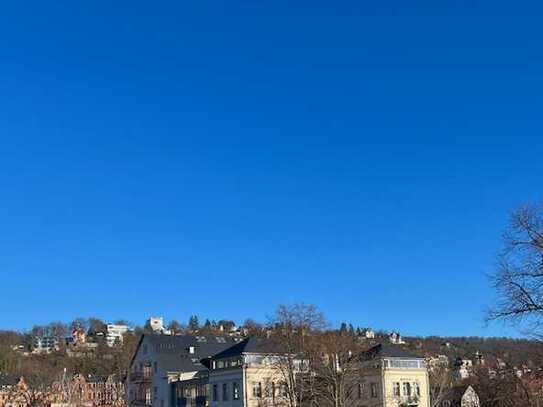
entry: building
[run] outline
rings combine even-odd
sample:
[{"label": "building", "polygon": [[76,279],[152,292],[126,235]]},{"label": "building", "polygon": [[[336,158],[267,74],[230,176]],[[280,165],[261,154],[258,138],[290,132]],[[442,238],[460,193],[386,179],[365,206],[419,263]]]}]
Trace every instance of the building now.
[{"label": "building", "polygon": [[364,335],[366,339],[375,339],[376,335],[374,330],[368,328],[364,331]]},{"label": "building", "polygon": [[71,336],[67,338],[67,344],[79,345],[87,343],[87,339],[85,330],[81,328],[74,328],[72,331]]},{"label": "building", "polygon": [[122,324],[108,324],[107,327],[106,342],[111,348],[117,344],[122,344],[123,340],[123,335],[129,331],[129,326]]},{"label": "building", "polygon": [[39,386],[32,386],[26,381],[24,377],[18,377],[2,375],[0,377],[0,407],[21,407],[44,406],[48,406],[52,403],[51,392],[50,388]]},{"label": "building", "polygon": [[0,407],[17,407],[21,404],[17,402],[16,397],[16,391],[20,383],[20,378],[13,376],[4,374],[0,374]]},{"label": "building", "polygon": [[134,355],[131,361],[127,381],[127,398],[129,406],[174,407],[177,403],[176,393],[179,386],[172,383],[194,380],[195,384],[207,380],[208,368],[201,361],[221,352],[238,342],[230,337],[171,335],[157,335],[149,334],[141,337]]},{"label": "building", "polygon": [[390,343],[399,345],[400,344],[405,344],[405,342],[402,338],[401,334],[398,332],[391,332],[389,335],[389,339]]},{"label": "building", "polygon": [[46,353],[50,353],[54,351],[59,351],[59,342],[56,338],[48,336],[37,336],[33,338],[32,348],[33,348],[32,352],[37,354]]},{"label": "building", "polygon": [[280,368],[282,358],[286,358],[274,342],[261,338],[250,337],[218,354],[209,359],[209,407],[259,407],[264,405],[277,406],[284,405],[285,397],[285,392],[283,388],[284,378]]},{"label": "building", "polygon": [[479,398],[476,392],[472,386],[455,386],[446,394],[441,402],[440,402],[438,407],[480,407],[480,403]]},{"label": "building", "polygon": [[428,371],[424,359],[410,353],[401,347],[388,344],[379,344],[370,349],[362,355],[361,380],[357,400],[353,402],[353,407],[397,407],[401,406],[418,407],[430,407],[429,384]]},{"label": "building", "polygon": [[456,358],[454,365],[454,376],[456,380],[464,380],[468,378],[472,375],[473,371],[473,361],[469,359]]},{"label": "building", "polygon": [[86,376],[78,375],[73,379],[76,380],[81,390],[81,400],[82,404],[95,407],[116,406],[124,406],[125,402],[124,383],[116,375],[104,376],[90,375]]},{"label": "building", "polygon": [[170,335],[171,331],[167,329],[164,325],[164,321],[163,317],[150,317],[148,321],[149,326],[153,333]]},{"label": "building", "polygon": [[106,376],[86,375],[77,374],[69,378],[64,377],[62,381],[57,381],[53,383],[49,391],[50,407],[122,407],[125,405],[124,388],[124,383],[115,375]]}]

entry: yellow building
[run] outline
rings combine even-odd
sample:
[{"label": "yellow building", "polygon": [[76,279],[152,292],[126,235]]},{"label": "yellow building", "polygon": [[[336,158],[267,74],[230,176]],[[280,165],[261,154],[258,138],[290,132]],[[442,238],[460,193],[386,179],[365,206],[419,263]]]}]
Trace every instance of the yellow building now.
[{"label": "yellow building", "polygon": [[361,382],[360,382],[357,400],[353,401],[353,407],[430,407],[428,371],[424,359],[414,355],[397,345],[380,344],[365,352],[362,356]]},{"label": "yellow building", "polygon": [[256,338],[248,338],[228,349],[212,357],[210,361],[209,382],[209,407],[281,407],[287,405],[286,400],[288,391],[286,386],[285,377],[280,366],[285,357],[278,349],[277,345],[270,341]]}]

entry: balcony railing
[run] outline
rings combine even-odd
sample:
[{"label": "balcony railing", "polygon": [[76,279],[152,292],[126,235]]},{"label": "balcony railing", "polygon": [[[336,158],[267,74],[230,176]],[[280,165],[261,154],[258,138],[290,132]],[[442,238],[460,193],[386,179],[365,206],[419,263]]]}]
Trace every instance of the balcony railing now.
[{"label": "balcony railing", "polygon": [[135,382],[150,382],[151,380],[151,374],[146,372],[134,372],[130,374],[130,381]]},{"label": "balcony railing", "polygon": [[151,406],[151,405],[150,401],[148,401],[140,399],[132,399],[128,401],[128,405],[131,406]]}]

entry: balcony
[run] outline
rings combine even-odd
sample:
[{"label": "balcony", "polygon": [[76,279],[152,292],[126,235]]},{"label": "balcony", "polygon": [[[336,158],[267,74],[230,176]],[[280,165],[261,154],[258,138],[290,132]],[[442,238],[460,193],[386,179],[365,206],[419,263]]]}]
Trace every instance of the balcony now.
[{"label": "balcony", "polygon": [[401,399],[401,403],[400,405],[415,407],[419,405],[420,399],[418,396],[402,396]]},{"label": "balcony", "polygon": [[150,402],[145,400],[139,399],[133,399],[128,401],[128,406],[135,406],[140,407],[147,406],[151,406]]},{"label": "balcony", "polygon": [[150,372],[134,372],[130,374],[130,381],[134,383],[146,383],[151,382],[152,378]]}]

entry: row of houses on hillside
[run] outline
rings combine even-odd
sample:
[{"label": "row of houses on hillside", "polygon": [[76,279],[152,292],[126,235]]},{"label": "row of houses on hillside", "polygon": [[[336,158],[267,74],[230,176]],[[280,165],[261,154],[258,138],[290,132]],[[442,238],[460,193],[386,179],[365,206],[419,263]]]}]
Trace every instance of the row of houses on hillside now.
[{"label": "row of houses on hillside", "polygon": [[[61,344],[67,347],[70,356],[75,355],[84,354],[97,348],[98,346],[98,341],[104,341],[110,348],[122,344],[124,334],[130,331],[129,326],[122,324],[106,324],[104,327],[104,332],[94,332],[91,338],[83,328],[74,328],[69,336],[64,337],[61,342],[61,338],[48,335],[36,335],[32,338],[31,351],[34,354],[48,354],[60,350]],[[25,352],[24,346],[18,346],[13,350]]]}]

